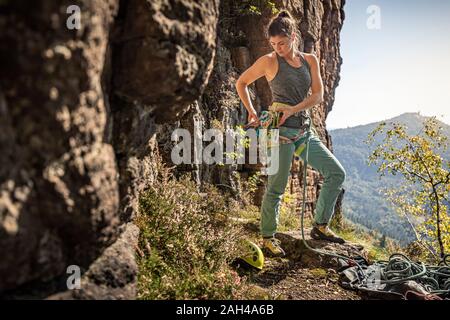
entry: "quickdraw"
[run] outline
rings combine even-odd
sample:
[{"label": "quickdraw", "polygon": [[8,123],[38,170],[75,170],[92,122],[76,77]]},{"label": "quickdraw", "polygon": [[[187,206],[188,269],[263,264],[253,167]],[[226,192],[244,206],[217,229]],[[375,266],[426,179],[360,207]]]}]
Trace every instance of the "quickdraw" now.
[{"label": "quickdraw", "polygon": [[[263,129],[269,130],[272,129],[277,129],[279,124],[280,118],[280,112],[272,111],[262,111],[260,116],[259,117],[259,126],[255,128],[257,136],[261,135],[260,134],[260,130]],[[271,138],[267,139],[268,148],[274,147],[271,145]],[[253,126],[251,122],[244,127],[245,131],[246,130]],[[268,133],[270,136],[270,131]]]},{"label": "quickdraw", "polygon": [[262,110],[260,118],[259,116],[260,126],[261,128],[266,129],[274,128],[278,128],[280,117],[280,112],[272,111],[263,111]]}]

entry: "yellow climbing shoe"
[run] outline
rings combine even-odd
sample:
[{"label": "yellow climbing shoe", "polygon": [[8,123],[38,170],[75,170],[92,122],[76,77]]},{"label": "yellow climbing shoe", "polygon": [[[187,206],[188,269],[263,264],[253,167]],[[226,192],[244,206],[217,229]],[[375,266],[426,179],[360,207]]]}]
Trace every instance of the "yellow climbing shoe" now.
[{"label": "yellow climbing shoe", "polygon": [[314,225],[313,229],[311,231],[311,238],[315,239],[316,240],[323,240],[342,244],[346,242],[344,239],[338,236],[333,232],[330,229],[327,225]]},{"label": "yellow climbing shoe", "polygon": [[285,252],[281,247],[280,245],[281,241],[273,237],[269,238],[263,238],[263,248],[271,254],[275,256],[285,256]]}]

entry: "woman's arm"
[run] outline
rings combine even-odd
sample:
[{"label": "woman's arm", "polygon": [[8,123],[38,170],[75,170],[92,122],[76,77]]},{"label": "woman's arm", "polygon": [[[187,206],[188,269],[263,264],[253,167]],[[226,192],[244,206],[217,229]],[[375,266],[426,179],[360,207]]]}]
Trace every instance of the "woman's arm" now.
[{"label": "woman's arm", "polygon": [[236,86],[237,92],[242,102],[247,110],[249,114],[248,121],[250,122],[259,120],[256,111],[253,106],[250,97],[248,90],[248,86],[261,77],[265,76],[265,73],[268,61],[268,57],[263,56],[255,61],[255,63],[244,72],[241,75],[238,79],[235,86]]},{"label": "woman's arm", "polygon": [[298,112],[309,108],[321,103],[323,100],[323,90],[324,92],[322,80],[320,72],[319,63],[317,58],[313,53],[309,56],[311,57],[310,61],[311,77],[312,82],[311,84],[312,94],[305,99],[294,107],[294,112]]}]

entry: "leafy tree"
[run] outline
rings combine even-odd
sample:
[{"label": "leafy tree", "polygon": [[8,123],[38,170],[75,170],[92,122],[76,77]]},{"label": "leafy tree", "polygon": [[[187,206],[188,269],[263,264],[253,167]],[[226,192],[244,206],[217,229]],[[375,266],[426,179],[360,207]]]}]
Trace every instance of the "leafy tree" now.
[{"label": "leafy tree", "polygon": [[366,143],[370,145],[374,143],[376,134],[384,135],[382,140],[378,140],[375,148],[369,157],[369,165],[377,165],[379,174],[384,177],[386,173],[394,175],[400,174],[403,179],[403,184],[395,188],[384,189],[386,196],[396,207],[397,212],[406,217],[415,234],[418,241],[437,259],[437,253],[442,259],[450,247],[450,224],[448,195],[450,191],[450,160],[442,158],[441,154],[448,148],[447,139],[441,132],[442,129],[434,116],[424,121],[423,126],[417,135],[410,135],[406,133],[406,127],[398,123],[392,123],[392,126],[386,126],[385,122],[380,123],[368,136]]},{"label": "leafy tree", "polygon": [[276,6],[275,2],[271,0],[242,0],[235,3],[238,5],[238,12],[242,15],[261,15],[263,10],[268,7],[271,10],[272,14],[277,14],[279,11]]}]

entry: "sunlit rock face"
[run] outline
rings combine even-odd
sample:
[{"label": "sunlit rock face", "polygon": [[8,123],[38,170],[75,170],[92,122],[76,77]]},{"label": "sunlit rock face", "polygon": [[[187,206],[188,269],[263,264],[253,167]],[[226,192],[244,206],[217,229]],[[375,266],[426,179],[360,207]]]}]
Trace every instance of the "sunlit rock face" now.
[{"label": "sunlit rock face", "polygon": [[[240,104],[234,85],[239,75],[260,56],[272,50],[264,37],[264,28],[272,16],[270,10],[263,9],[260,16],[243,16],[234,1],[152,0],[133,0],[25,1],[0,1],[0,190],[0,295],[13,298],[30,297],[61,299],[118,299],[135,297],[137,269],[133,254],[139,231],[132,222],[138,211],[137,202],[139,193],[154,182],[158,168],[155,155],[159,153],[170,166],[171,134],[175,128],[185,128],[194,134],[194,123],[201,121],[203,129],[213,127],[230,128],[246,122],[246,112]],[[331,141],[325,128],[325,119],[332,106],[340,72],[339,34],[344,18],[343,9],[344,1],[292,1],[273,1],[281,9],[283,4],[297,18],[301,37],[300,49],[318,55],[325,91],[325,101],[313,109],[313,120],[322,140],[331,148]],[[257,166],[245,165],[213,166],[204,164],[176,166],[176,173],[189,172],[199,185],[205,182],[225,186],[239,199],[241,181],[257,171]],[[259,79],[250,89],[257,109],[265,108],[272,101],[265,79]],[[312,212],[320,183],[319,174],[311,170],[308,174],[307,211]],[[67,290],[68,266],[80,267],[82,289],[74,291]],[[291,191],[300,193],[298,167],[294,165]],[[259,201],[264,189],[262,184],[254,203]]]}]

